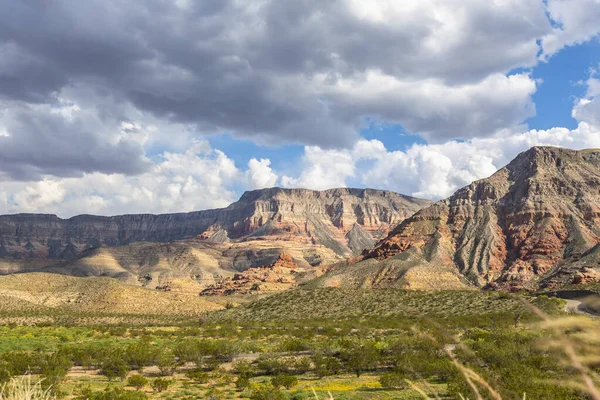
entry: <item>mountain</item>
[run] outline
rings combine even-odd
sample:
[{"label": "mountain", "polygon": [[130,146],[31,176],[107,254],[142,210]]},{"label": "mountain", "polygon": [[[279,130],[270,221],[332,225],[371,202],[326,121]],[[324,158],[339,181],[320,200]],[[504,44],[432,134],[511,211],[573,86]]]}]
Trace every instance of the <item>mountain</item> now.
[{"label": "mountain", "polygon": [[597,282],[600,278],[600,251],[596,246],[600,240],[600,151],[595,149],[578,151],[551,147],[534,147],[520,155],[489,178],[477,181],[457,191],[450,197],[423,209],[404,221],[373,248],[364,252],[358,262],[341,264],[313,283],[322,286],[379,287],[390,286],[423,289],[482,287],[511,289],[553,287],[575,283]]},{"label": "mountain", "polygon": [[274,263],[284,251],[302,269],[340,261],[373,245],[404,219],[431,202],[386,191],[367,189],[335,189],[322,191],[272,188],[247,192],[236,202],[226,208],[188,213],[153,215],[146,214],[109,217],[84,215],[62,220],[55,215],[25,214],[0,216],[0,275],[18,272],[53,272],[76,276],[107,276],[151,288],[169,287],[172,279],[190,278],[201,287],[215,284],[240,272]]}]

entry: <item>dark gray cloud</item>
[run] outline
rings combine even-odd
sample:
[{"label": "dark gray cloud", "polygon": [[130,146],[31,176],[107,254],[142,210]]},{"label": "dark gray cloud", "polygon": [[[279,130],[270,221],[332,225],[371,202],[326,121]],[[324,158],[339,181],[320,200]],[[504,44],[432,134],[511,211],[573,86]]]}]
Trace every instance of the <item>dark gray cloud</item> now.
[{"label": "dark gray cloud", "polygon": [[[358,137],[358,129],[365,116],[375,116],[404,124],[411,131],[432,140],[472,137],[519,123],[530,111],[514,110],[514,105],[484,99],[485,111],[470,112],[469,107],[487,95],[480,90],[465,90],[465,85],[477,85],[495,74],[504,74],[513,68],[534,65],[539,47],[535,41],[551,30],[540,0],[501,3],[484,1],[407,1],[399,11],[392,0],[365,2],[350,0],[326,1],[308,0],[214,1],[156,0],[134,1],[0,0],[0,96],[10,108],[17,102],[56,106],[68,87],[86,85],[94,88],[95,98],[80,97],[68,99],[92,107],[96,98],[111,99],[118,105],[95,110],[95,118],[105,121],[106,126],[88,126],[88,121],[58,122],[59,116],[36,115],[34,109],[12,121],[0,153],[0,161],[21,160],[23,176],[28,174],[26,166],[55,173],[72,170],[133,173],[145,165],[140,143],[127,142],[115,144],[109,131],[131,116],[118,114],[119,104],[129,104],[162,120],[191,125],[202,134],[229,132],[265,143],[292,142],[330,147],[350,146]],[[400,82],[399,89],[430,79],[445,92],[445,96],[410,95],[384,93],[386,88],[360,85],[373,72]],[[85,150],[57,152],[55,158],[27,150],[27,144],[37,141],[57,150],[76,145]],[[528,105],[530,90],[519,90],[505,97],[520,106]],[[95,147],[107,159],[82,162]],[[508,92],[512,90],[508,82],[499,82]],[[457,105],[456,96],[467,98]],[[424,107],[415,111],[414,104]]]},{"label": "dark gray cloud", "polygon": [[[10,114],[3,119],[9,136],[0,136],[0,167],[14,180],[36,180],[46,174],[58,176],[72,176],[87,172],[93,172],[137,174],[146,170],[149,164],[139,143],[126,137],[114,138],[111,142],[106,138],[111,136],[105,133],[107,128],[102,121],[92,118],[70,117],[44,107],[24,108],[14,107]],[[110,127],[117,131],[118,127]]]}]

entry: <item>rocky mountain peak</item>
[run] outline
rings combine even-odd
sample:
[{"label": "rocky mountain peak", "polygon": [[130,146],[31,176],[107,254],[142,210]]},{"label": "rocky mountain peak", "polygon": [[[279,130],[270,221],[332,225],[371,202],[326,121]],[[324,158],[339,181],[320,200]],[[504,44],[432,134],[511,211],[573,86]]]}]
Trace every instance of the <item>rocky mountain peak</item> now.
[{"label": "rocky mountain peak", "polygon": [[[488,178],[477,181],[456,191],[452,196],[420,211],[404,221],[372,249],[364,252],[364,260],[374,259],[391,269],[377,272],[382,284],[394,284],[410,286],[417,279],[442,284],[438,278],[446,273],[448,286],[454,287],[460,282],[465,285],[515,287],[534,287],[569,282],[576,275],[568,266],[600,242],[600,150],[593,149],[580,151],[551,147],[535,147],[520,154],[506,166]],[[596,275],[586,269],[587,280]]]}]

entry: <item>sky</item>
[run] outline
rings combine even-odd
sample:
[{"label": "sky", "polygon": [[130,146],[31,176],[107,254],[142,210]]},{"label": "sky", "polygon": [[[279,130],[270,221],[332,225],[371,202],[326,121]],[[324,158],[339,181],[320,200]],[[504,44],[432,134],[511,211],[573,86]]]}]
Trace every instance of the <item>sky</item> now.
[{"label": "sky", "polygon": [[151,0],[137,1],[0,0],[0,213],[54,213],[64,218],[83,213],[104,215],[179,212],[227,206],[247,190],[276,186],[321,189],[349,186],[378,188],[435,200],[449,196],[456,189],[494,173],[521,152],[535,145],[551,145],[579,149],[600,146],[600,0],[222,0]]}]

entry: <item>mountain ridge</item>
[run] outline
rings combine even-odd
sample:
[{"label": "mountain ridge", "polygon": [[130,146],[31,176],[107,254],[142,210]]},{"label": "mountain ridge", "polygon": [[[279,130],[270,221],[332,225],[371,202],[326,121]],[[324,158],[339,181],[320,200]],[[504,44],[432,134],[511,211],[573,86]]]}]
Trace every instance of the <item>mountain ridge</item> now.
[{"label": "mountain ridge", "polygon": [[497,287],[511,289],[549,287],[571,283],[575,280],[593,281],[597,275],[597,265],[582,265],[578,259],[600,242],[600,149],[588,149],[579,151],[547,146],[532,148],[519,154],[515,159],[488,178],[476,181],[456,191],[453,195],[419,211],[402,222],[373,248],[364,251],[357,265],[341,267],[320,279],[322,285],[343,285],[346,280],[354,285],[381,286],[395,286],[413,288]]}]

